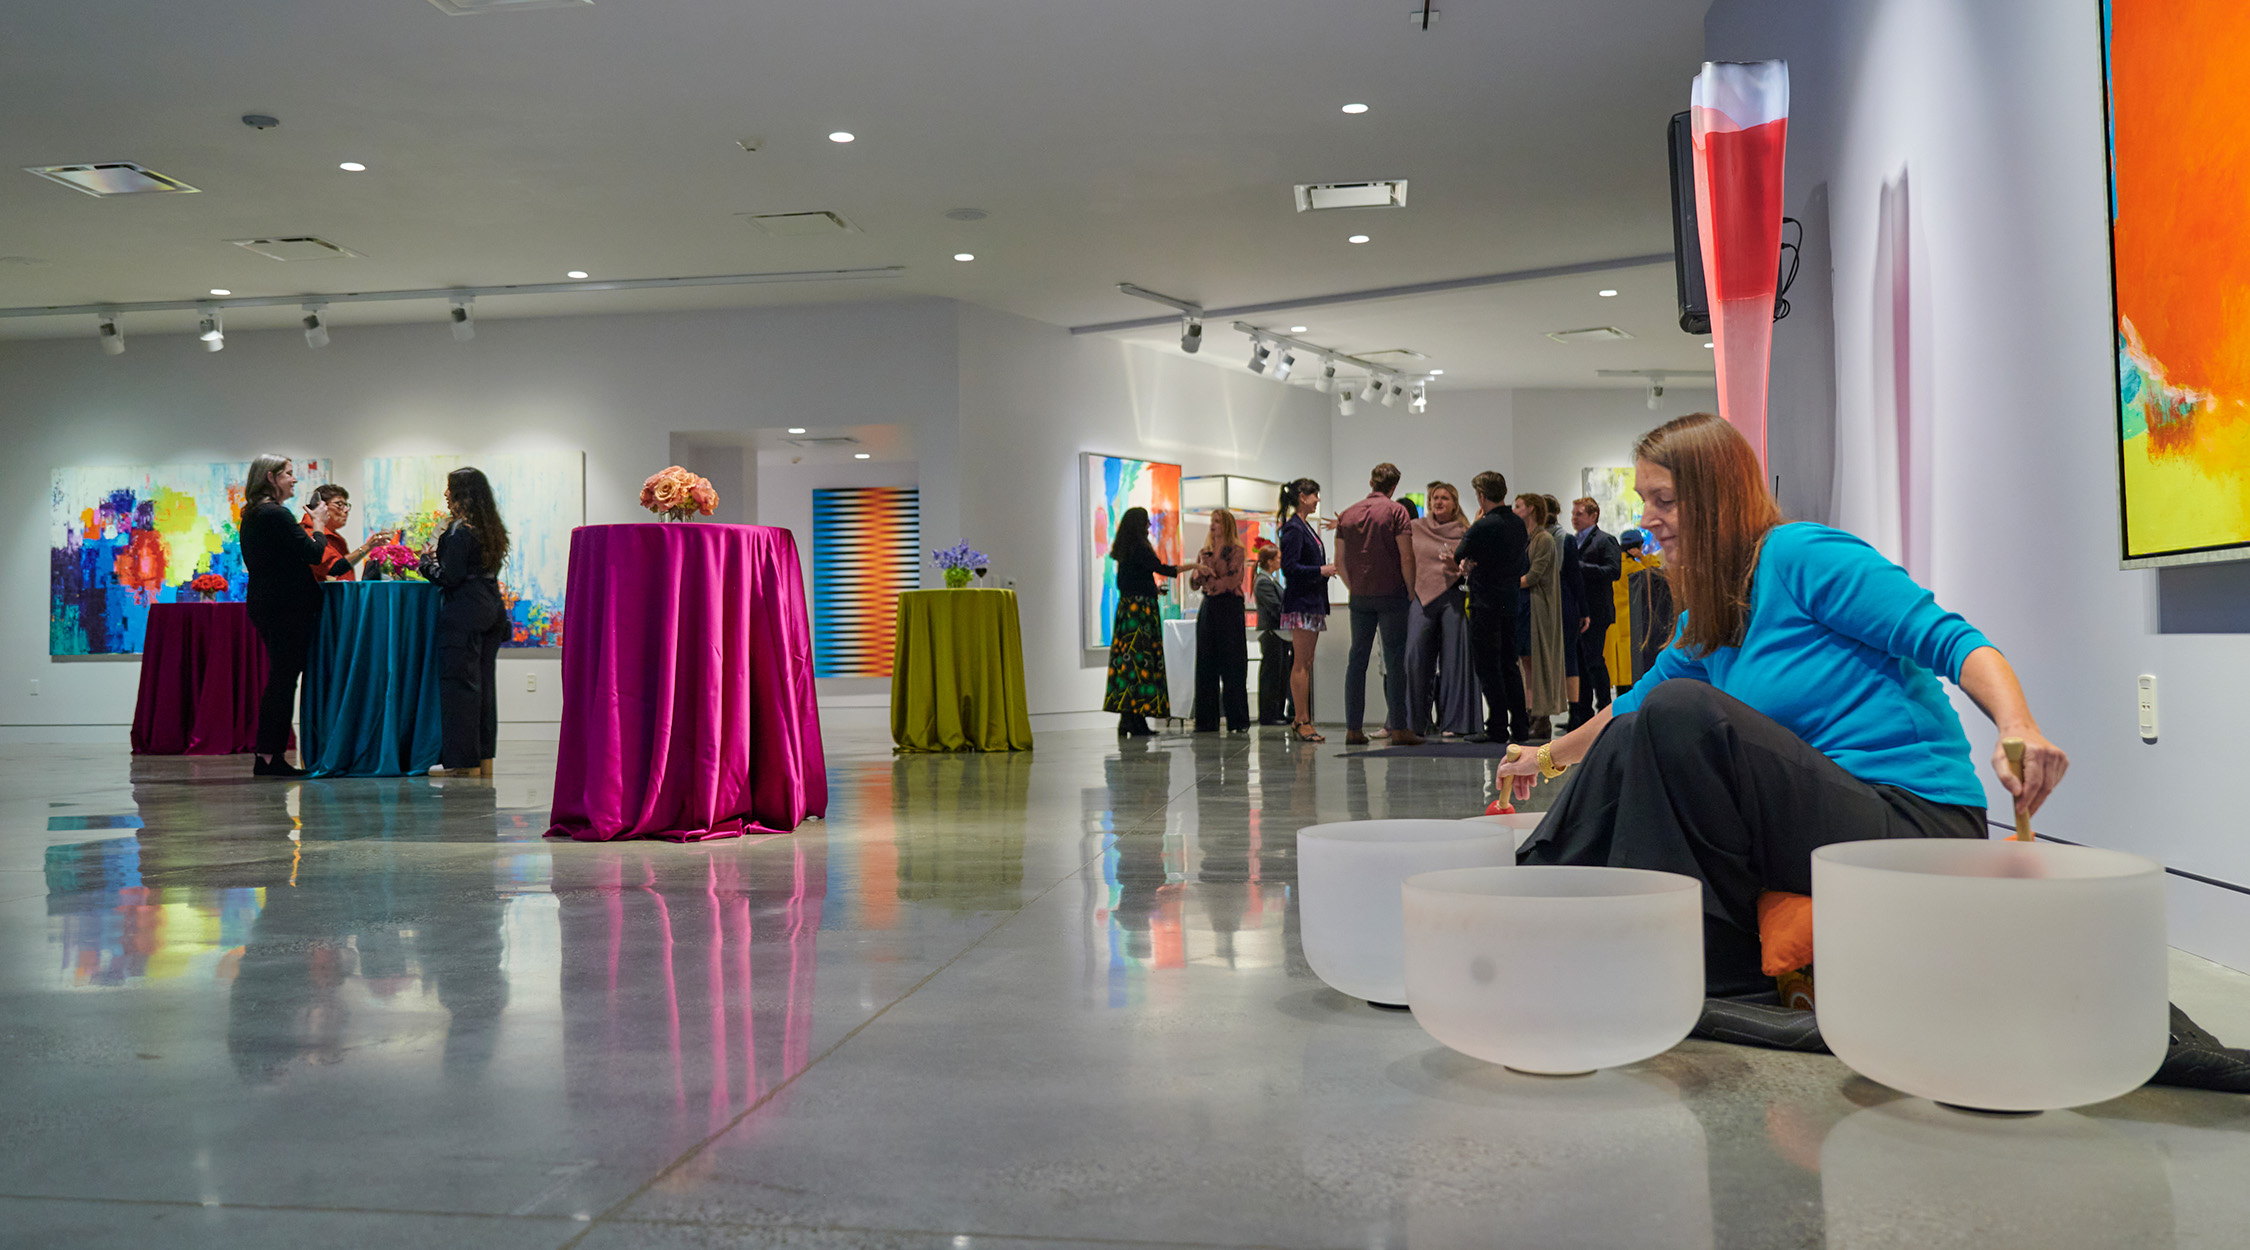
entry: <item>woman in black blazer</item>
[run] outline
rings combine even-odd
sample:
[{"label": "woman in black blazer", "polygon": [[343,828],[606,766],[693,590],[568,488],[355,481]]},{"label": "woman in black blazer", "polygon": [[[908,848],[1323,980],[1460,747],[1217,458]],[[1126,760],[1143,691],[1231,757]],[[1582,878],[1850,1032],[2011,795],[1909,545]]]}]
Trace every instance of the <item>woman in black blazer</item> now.
[{"label": "woman in black blazer", "polygon": [[[322,605],[322,592],[311,570],[327,553],[323,541],[303,528],[285,501],[295,492],[297,478],[290,458],[268,454],[253,460],[247,476],[239,525],[240,544],[247,575],[247,613],[266,650],[268,673],[259,708],[254,776],[302,777],[305,771],[285,759],[298,681],[304,669]],[[329,506],[322,500],[308,514],[316,530],[325,530]]]},{"label": "woman in black blazer", "polygon": [[436,630],[440,675],[440,702],[443,736],[440,767],[431,769],[431,776],[492,775],[497,733],[496,655],[511,629],[500,594],[497,576],[509,549],[509,536],[486,476],[474,467],[461,467],[447,475],[446,499],[452,518],[425,567],[430,580],[441,587],[443,597]]}]

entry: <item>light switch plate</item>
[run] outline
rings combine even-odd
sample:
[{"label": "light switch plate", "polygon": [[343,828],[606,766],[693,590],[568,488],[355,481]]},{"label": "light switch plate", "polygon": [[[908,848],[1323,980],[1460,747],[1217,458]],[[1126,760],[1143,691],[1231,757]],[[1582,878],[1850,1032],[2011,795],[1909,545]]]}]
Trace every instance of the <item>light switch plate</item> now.
[{"label": "light switch plate", "polygon": [[525,675],[525,688],[527,692],[536,692],[537,688],[537,676],[535,672],[527,672]]},{"label": "light switch plate", "polygon": [[2157,679],[2154,675],[2144,674],[2138,678],[2138,725],[2141,738],[2145,741],[2155,742],[2158,736]]}]

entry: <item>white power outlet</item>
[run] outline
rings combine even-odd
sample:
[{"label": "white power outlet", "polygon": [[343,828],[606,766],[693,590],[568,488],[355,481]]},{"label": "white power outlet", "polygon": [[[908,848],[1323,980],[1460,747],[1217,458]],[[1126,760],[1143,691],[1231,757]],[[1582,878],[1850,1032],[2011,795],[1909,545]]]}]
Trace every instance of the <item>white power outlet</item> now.
[{"label": "white power outlet", "polygon": [[2154,675],[2144,674],[2138,678],[2138,723],[2140,736],[2145,741],[2154,742],[2158,737],[2157,679]]},{"label": "white power outlet", "polygon": [[29,694],[34,697],[39,695],[40,691],[40,680],[35,678],[29,680]]},{"label": "white power outlet", "polygon": [[527,692],[536,692],[537,688],[537,677],[536,672],[527,672],[525,675],[525,688]]}]

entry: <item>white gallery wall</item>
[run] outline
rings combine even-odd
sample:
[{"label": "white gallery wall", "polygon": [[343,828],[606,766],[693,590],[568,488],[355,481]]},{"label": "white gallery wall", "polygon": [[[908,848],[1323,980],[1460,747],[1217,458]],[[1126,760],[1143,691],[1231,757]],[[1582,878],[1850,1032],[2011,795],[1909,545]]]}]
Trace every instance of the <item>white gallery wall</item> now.
[{"label": "white gallery wall", "polygon": [[[966,304],[960,317],[960,459],[964,486],[958,531],[925,530],[926,546],[965,541],[993,557],[996,574],[1016,582],[1023,625],[1031,712],[1087,711],[1101,706],[1107,653],[1082,649],[1080,567],[1081,519],[1080,452],[1092,452],[1179,463],[1185,475],[1235,473],[1276,480],[1329,474],[1330,399],[1304,388],[1280,385],[1239,368],[1216,367],[1172,351],[1142,348]],[[1320,708],[1341,710],[1340,696],[1315,695]]]},{"label": "white gallery wall", "polygon": [[[2053,0],[1717,0],[1706,19],[1712,59],[1788,58],[1793,82],[1787,199],[1792,213],[1820,212],[1833,267],[1832,359],[1810,335],[1777,344],[1773,419],[1832,422],[1835,519],[1919,570],[1943,601],[1983,628],[2018,668],[2043,729],[2072,755],[2072,770],[2036,827],[2063,839],[2134,851],[2215,881],[2250,887],[2250,818],[2233,789],[2240,744],[2250,733],[2243,674],[2250,665],[2250,563],[2155,571],[2120,571],[2102,75],[2097,5]],[[2175,944],[2250,969],[2250,896],[2174,875],[2171,914]],[[2135,680],[2143,672],[2159,677],[2161,740],[2144,744],[2136,729]],[[1994,746],[1990,725],[1961,703],[1980,758]],[[1900,424],[1928,458],[1898,456]],[[2006,793],[1987,783],[1994,815],[2009,818]]]},{"label": "white gallery wall", "polygon": [[[586,519],[593,524],[647,520],[636,501],[641,478],[670,462],[670,432],[864,424],[871,419],[913,425],[923,460],[949,458],[954,412],[955,313],[949,301],[917,301],[699,313],[479,320],[474,341],[456,344],[442,324],[336,327],[330,347],[312,351],[295,332],[236,332],[215,355],[187,334],[130,336],[124,356],[105,357],[88,336],[0,344],[0,428],[8,432],[9,455],[0,460],[0,496],[15,501],[0,521],[0,579],[19,590],[0,603],[0,722],[18,736],[66,738],[72,729],[121,741],[132,714],[139,668],[134,659],[51,661],[47,655],[49,476],[53,467],[239,460],[265,450],[333,457],[348,487],[366,456],[582,449],[587,453]],[[501,717],[511,722],[553,722],[561,704],[555,655],[504,653],[500,677]],[[924,494],[925,521],[952,525],[952,489],[943,485]]]},{"label": "white gallery wall", "polygon": [[[1515,472],[1509,473],[1511,490],[1550,493],[1566,505],[1581,494],[1585,467],[1630,466],[1632,446],[1648,431],[1677,416],[1717,409],[1713,390],[1667,387],[1655,410],[1648,407],[1646,389],[1520,390],[1514,392]],[[1603,518],[1603,529],[1616,533],[1615,518]]]}]

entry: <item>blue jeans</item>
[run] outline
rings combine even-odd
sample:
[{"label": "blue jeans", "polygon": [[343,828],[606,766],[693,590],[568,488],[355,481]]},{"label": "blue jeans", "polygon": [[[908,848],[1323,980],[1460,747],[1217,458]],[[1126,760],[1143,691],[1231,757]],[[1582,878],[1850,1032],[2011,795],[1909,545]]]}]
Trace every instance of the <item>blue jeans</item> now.
[{"label": "blue jeans", "polygon": [[1380,630],[1386,668],[1383,685],[1386,704],[1385,728],[1393,729],[1409,728],[1405,687],[1405,651],[1409,598],[1403,594],[1395,596],[1355,596],[1350,602],[1351,641],[1346,673],[1345,714],[1347,731],[1360,732],[1364,720],[1366,697],[1366,676],[1376,635]]}]

